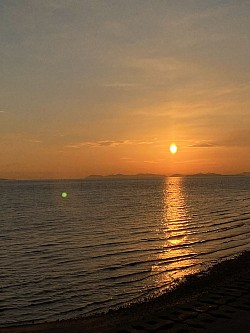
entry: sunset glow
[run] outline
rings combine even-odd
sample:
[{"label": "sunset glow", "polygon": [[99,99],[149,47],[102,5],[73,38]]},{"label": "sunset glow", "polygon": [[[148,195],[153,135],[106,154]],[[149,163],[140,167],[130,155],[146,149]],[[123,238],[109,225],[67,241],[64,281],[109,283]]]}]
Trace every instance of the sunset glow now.
[{"label": "sunset glow", "polygon": [[[182,5],[174,1],[85,1],[47,0],[37,3],[33,1],[9,1],[3,0],[0,15],[2,25],[0,42],[2,67],[1,78],[0,133],[0,178],[23,179],[81,178],[93,174],[106,175],[116,173],[130,174],[143,173],[157,173],[161,174],[206,172],[233,173],[248,171],[250,163],[250,96],[249,92],[250,70],[249,60],[250,46],[246,39],[250,32],[250,1],[183,1]],[[176,151],[165,153],[174,137],[182,151],[172,156]]]}]

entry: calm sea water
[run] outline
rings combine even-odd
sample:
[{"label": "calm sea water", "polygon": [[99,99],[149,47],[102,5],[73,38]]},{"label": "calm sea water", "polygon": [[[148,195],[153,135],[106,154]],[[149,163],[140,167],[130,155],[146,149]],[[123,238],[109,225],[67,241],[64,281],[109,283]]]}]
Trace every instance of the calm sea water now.
[{"label": "calm sea water", "polygon": [[[250,249],[249,239],[250,231],[250,177],[206,177],[202,178],[172,178],[145,180],[88,180],[66,181],[0,181],[0,326],[64,319],[103,311],[159,294],[170,288],[188,275],[205,270],[215,263]],[[60,196],[64,190],[68,193],[67,199]]]}]

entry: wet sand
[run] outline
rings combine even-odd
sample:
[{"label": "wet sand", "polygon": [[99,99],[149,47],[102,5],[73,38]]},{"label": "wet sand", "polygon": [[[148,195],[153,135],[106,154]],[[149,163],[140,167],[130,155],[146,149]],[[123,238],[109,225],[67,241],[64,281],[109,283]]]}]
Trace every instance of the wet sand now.
[{"label": "wet sand", "polygon": [[66,333],[72,332],[103,333],[170,332],[250,332],[250,264],[250,252],[246,252],[234,259],[228,260],[213,267],[205,274],[198,274],[190,277],[176,289],[154,299],[138,304],[134,304],[129,307],[87,318],[82,318],[16,327],[0,328],[0,333],[21,333],[25,332]]}]

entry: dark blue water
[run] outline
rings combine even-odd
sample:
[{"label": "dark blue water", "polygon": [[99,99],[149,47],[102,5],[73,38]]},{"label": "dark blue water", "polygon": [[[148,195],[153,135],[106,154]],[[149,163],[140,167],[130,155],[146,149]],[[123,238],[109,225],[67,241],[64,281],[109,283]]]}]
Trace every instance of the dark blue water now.
[{"label": "dark blue water", "polygon": [[[49,321],[74,317],[103,311],[160,294],[182,280],[188,275],[201,271],[220,261],[250,249],[249,239],[250,231],[250,177],[221,177],[175,178],[168,178],[145,180],[110,180],[44,181],[0,181],[0,188],[0,318],[0,326],[23,323]],[[69,194],[65,199],[60,194],[65,191]]]}]

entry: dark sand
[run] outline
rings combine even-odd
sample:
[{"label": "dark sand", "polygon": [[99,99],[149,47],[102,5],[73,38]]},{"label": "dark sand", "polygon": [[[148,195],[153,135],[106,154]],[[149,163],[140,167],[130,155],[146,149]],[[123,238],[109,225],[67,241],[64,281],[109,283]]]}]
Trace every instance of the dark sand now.
[{"label": "dark sand", "polygon": [[170,332],[225,332],[229,333],[238,332],[250,332],[250,300],[249,296],[250,286],[250,252],[245,252],[237,258],[226,261],[215,266],[205,274],[199,274],[190,277],[182,284],[174,290],[151,300],[125,308],[88,318],[81,318],[47,323],[5,328],[0,328],[0,333],[42,332],[65,333],[74,332],[99,333]]}]

